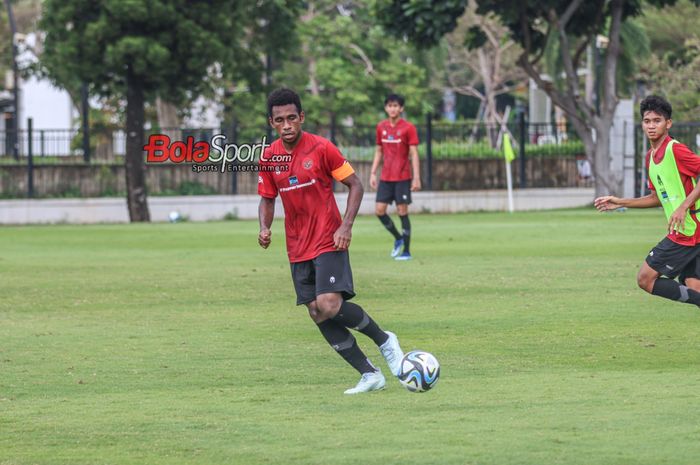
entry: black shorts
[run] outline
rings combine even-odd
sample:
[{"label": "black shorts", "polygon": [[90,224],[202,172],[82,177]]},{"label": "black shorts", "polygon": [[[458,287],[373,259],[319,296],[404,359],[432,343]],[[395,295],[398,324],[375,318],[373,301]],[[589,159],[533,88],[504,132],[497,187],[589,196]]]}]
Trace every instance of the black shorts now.
[{"label": "black shorts", "polygon": [[667,277],[672,279],[678,277],[681,282],[684,282],[686,278],[700,278],[700,260],[697,259],[700,252],[700,245],[692,246],[686,246],[678,244],[665,237],[650,252],[646,258],[646,263],[654,270]]},{"label": "black shorts", "polygon": [[355,296],[348,251],[326,252],[311,260],[291,264],[292,278],[297,296],[297,305],[307,304],[315,300],[318,295],[326,293],[341,293],[344,299],[348,300]]},{"label": "black shorts", "polygon": [[406,180],[404,181],[398,181],[394,182],[390,181],[380,181],[378,187],[376,198],[376,203],[384,203],[391,204],[392,202],[396,202],[396,204],[411,204],[411,180]]}]

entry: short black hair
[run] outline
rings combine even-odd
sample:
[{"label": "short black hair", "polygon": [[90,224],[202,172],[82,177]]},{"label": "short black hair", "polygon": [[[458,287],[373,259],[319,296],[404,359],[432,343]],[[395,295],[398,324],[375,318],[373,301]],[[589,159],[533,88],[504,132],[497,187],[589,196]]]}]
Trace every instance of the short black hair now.
[{"label": "short black hair", "polygon": [[272,108],[275,106],[282,106],[290,104],[294,104],[299,114],[302,112],[302,107],[300,98],[298,94],[292,90],[287,88],[279,88],[270,93],[267,100],[268,116],[272,117]]},{"label": "short black hair", "polygon": [[666,119],[671,119],[672,113],[672,107],[670,103],[664,98],[660,96],[654,95],[650,95],[642,100],[640,104],[640,116],[643,118],[646,112],[652,111],[662,116]]},{"label": "short black hair", "polygon": [[384,105],[386,105],[390,102],[397,102],[401,108],[402,107],[404,106],[404,98],[400,95],[392,93],[393,94],[390,94],[385,98]]}]

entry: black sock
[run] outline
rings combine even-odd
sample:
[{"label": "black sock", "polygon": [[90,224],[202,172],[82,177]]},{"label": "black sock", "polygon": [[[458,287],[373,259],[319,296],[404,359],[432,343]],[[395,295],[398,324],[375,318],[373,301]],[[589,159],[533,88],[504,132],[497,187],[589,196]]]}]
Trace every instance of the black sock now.
[{"label": "black sock", "polygon": [[361,374],[373,372],[377,371],[357,344],[354,337],[343,325],[331,320],[326,320],[317,324],[321,333],[334,350]]},{"label": "black sock", "polygon": [[668,299],[691,304],[700,305],[700,292],[695,291],[681,284],[674,280],[666,278],[657,278],[652,289],[652,294],[663,297]]},{"label": "black sock", "polygon": [[411,226],[408,214],[403,216],[399,216],[402,224],[403,234],[404,245],[403,252],[406,253],[410,253],[409,246],[410,242]]},{"label": "black sock", "polygon": [[402,238],[400,234],[396,228],[393,222],[388,214],[383,214],[385,215],[378,216],[378,218],[388,231],[394,236],[395,240]]},{"label": "black sock", "polygon": [[348,328],[355,329],[369,337],[380,347],[388,338],[387,334],[381,330],[375,321],[358,305],[348,301],[344,301],[341,306],[339,311],[336,316],[332,318],[332,320]]}]

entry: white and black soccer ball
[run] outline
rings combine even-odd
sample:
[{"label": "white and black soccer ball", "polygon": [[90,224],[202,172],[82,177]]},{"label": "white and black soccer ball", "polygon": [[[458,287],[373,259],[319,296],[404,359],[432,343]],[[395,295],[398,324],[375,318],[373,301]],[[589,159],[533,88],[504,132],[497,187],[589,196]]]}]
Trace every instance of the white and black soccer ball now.
[{"label": "white and black soccer ball", "polygon": [[168,216],[169,221],[172,223],[176,223],[180,221],[181,220],[181,216],[179,212],[177,211],[171,211]]},{"label": "white and black soccer ball", "polygon": [[424,392],[433,388],[439,379],[440,373],[440,366],[438,360],[431,354],[427,352],[418,350],[414,350],[405,354],[401,363],[401,370],[399,376],[399,382],[411,392]]}]

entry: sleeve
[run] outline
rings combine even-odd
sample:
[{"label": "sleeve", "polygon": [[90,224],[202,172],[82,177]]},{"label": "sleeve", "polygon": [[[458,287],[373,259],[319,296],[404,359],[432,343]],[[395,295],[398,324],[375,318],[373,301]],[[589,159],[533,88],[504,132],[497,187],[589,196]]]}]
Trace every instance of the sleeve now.
[{"label": "sleeve", "polygon": [[376,145],[381,146],[382,144],[381,131],[380,124],[377,124],[376,129]]},{"label": "sleeve", "polygon": [[259,166],[258,177],[258,194],[263,197],[268,198],[276,198],[278,194],[278,190],[274,180],[272,172],[268,170],[271,165],[267,165],[261,161],[258,166]]},{"label": "sleeve", "polygon": [[351,175],[355,172],[350,164],[343,156],[337,147],[332,143],[329,140],[326,145],[326,160],[327,166],[333,178],[337,181],[341,181]]},{"label": "sleeve", "polygon": [[418,136],[416,128],[413,124],[411,124],[410,129],[408,136],[408,142],[409,146],[419,145],[420,142]]},{"label": "sleeve", "polygon": [[696,178],[700,175],[700,156],[692,152],[686,145],[679,143],[675,143],[673,146],[673,151],[678,169],[681,174],[691,177]]},{"label": "sleeve", "polygon": [[[645,162],[645,167],[647,174],[649,171],[650,155],[650,151],[646,153]],[[647,181],[647,186],[651,191],[655,191],[655,188],[650,178],[648,178]]]}]

